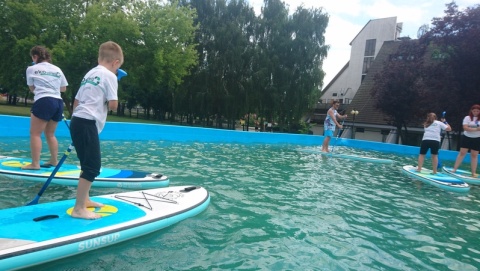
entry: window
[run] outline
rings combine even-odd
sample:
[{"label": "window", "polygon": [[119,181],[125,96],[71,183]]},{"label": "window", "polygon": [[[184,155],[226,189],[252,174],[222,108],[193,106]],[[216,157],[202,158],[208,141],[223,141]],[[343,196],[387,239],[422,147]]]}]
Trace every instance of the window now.
[{"label": "window", "polygon": [[362,74],[366,74],[368,71],[372,63],[373,63],[374,57],[365,57],[364,59],[362,71]]},{"label": "window", "polygon": [[364,55],[365,57],[369,56],[373,57],[375,54],[376,39],[368,39],[370,40],[366,40],[365,52]]},{"label": "window", "polygon": [[337,93],[333,93],[332,96],[335,97],[337,96]]}]

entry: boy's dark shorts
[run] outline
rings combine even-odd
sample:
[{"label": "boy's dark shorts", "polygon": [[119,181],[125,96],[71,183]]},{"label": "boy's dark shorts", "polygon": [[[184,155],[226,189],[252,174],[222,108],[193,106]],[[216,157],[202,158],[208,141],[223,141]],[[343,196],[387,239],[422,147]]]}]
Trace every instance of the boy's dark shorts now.
[{"label": "boy's dark shorts", "polygon": [[70,133],[81,167],[81,172],[80,177],[85,179],[88,181],[93,182],[95,178],[100,174],[101,162],[101,157],[100,144],[97,127],[96,128],[95,120],[90,120],[76,117],[72,117],[70,124]]},{"label": "boy's dark shorts", "polygon": [[44,97],[34,102],[34,103],[31,109],[31,113],[38,118],[47,121],[54,120],[52,121],[60,122],[63,118],[63,111],[64,107],[63,104],[63,100],[51,97]]}]

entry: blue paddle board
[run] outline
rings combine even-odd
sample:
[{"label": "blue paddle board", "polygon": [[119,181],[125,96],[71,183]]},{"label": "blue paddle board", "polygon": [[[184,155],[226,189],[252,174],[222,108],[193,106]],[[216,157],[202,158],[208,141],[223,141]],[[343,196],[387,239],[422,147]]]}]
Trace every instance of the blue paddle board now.
[{"label": "blue paddle board", "polygon": [[436,174],[433,174],[433,171],[425,168],[422,168],[421,172],[418,172],[416,166],[407,166],[402,167],[402,172],[411,177],[421,181],[428,184],[447,190],[455,192],[467,192],[471,189],[469,185],[463,181],[441,172],[437,172]]},{"label": "blue paddle board", "polygon": [[209,193],[203,187],[187,186],[181,186],[128,192],[92,197],[92,200],[105,204],[100,208],[91,208],[91,210],[101,215],[101,219],[93,220],[87,220],[70,217],[75,200],[68,200],[13,208],[0,210],[0,270],[8,270],[25,268],[66,257],[101,248],[121,242],[156,231],[198,214],[206,209],[209,204],[210,198]]},{"label": "blue paddle board", "polygon": [[[169,185],[169,180],[167,176],[157,173],[152,173],[130,170],[122,169],[102,168],[100,174],[93,183],[91,187],[101,187],[135,189],[144,189],[165,187]],[[31,163],[30,159],[17,158],[15,157],[0,156],[0,174],[14,179],[40,182],[44,182],[48,179],[55,167],[53,166],[46,168],[41,167],[39,170],[22,170],[21,167]],[[64,163],[52,179],[52,183],[63,185],[77,186],[80,173],[80,168],[76,165]]]},{"label": "blue paddle board", "polygon": [[338,158],[354,160],[373,163],[389,164],[393,164],[393,160],[389,159],[385,159],[374,157],[363,156],[346,154],[340,153],[327,152],[323,152],[318,150],[303,149],[299,151],[316,154],[319,154],[326,157]]},{"label": "blue paddle board", "polygon": [[450,175],[455,178],[459,179],[467,183],[471,184],[480,185],[480,178],[478,177],[473,177],[471,171],[464,170],[460,169],[457,169],[454,173],[452,167],[447,167],[445,166],[442,168],[444,172]]}]

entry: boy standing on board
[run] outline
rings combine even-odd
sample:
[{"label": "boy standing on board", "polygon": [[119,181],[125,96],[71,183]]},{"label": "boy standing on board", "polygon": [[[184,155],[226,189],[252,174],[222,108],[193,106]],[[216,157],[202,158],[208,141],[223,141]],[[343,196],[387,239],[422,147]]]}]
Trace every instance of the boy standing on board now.
[{"label": "boy standing on board", "polygon": [[101,166],[101,155],[99,135],[105,124],[108,112],[108,110],[116,110],[118,105],[118,98],[117,94],[118,84],[116,75],[117,71],[123,63],[124,59],[121,47],[115,42],[109,41],[100,45],[98,56],[98,66],[92,69],[84,76],[74,102],[74,109],[71,120],[70,131],[72,139],[81,167],[81,171],[78,185],[75,205],[71,215],[73,217],[85,219],[99,219],[101,216],[87,209],[89,207],[100,207],[104,205],[90,200],[89,193],[93,181],[99,175]]}]

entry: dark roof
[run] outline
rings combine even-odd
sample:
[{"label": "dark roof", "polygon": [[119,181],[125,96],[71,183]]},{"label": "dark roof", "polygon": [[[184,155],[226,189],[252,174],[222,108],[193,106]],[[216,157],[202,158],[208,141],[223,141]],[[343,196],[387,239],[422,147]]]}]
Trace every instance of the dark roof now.
[{"label": "dark roof", "polygon": [[400,41],[385,41],[375,59],[371,65],[366,76],[365,77],[350,104],[346,108],[347,115],[350,115],[350,111],[354,109],[360,112],[356,117],[355,121],[359,123],[382,125],[387,125],[387,117],[382,112],[375,108],[373,97],[371,95],[371,91],[373,87],[375,75],[383,70],[385,62],[389,59],[390,55],[396,52],[399,46],[402,42]]}]

